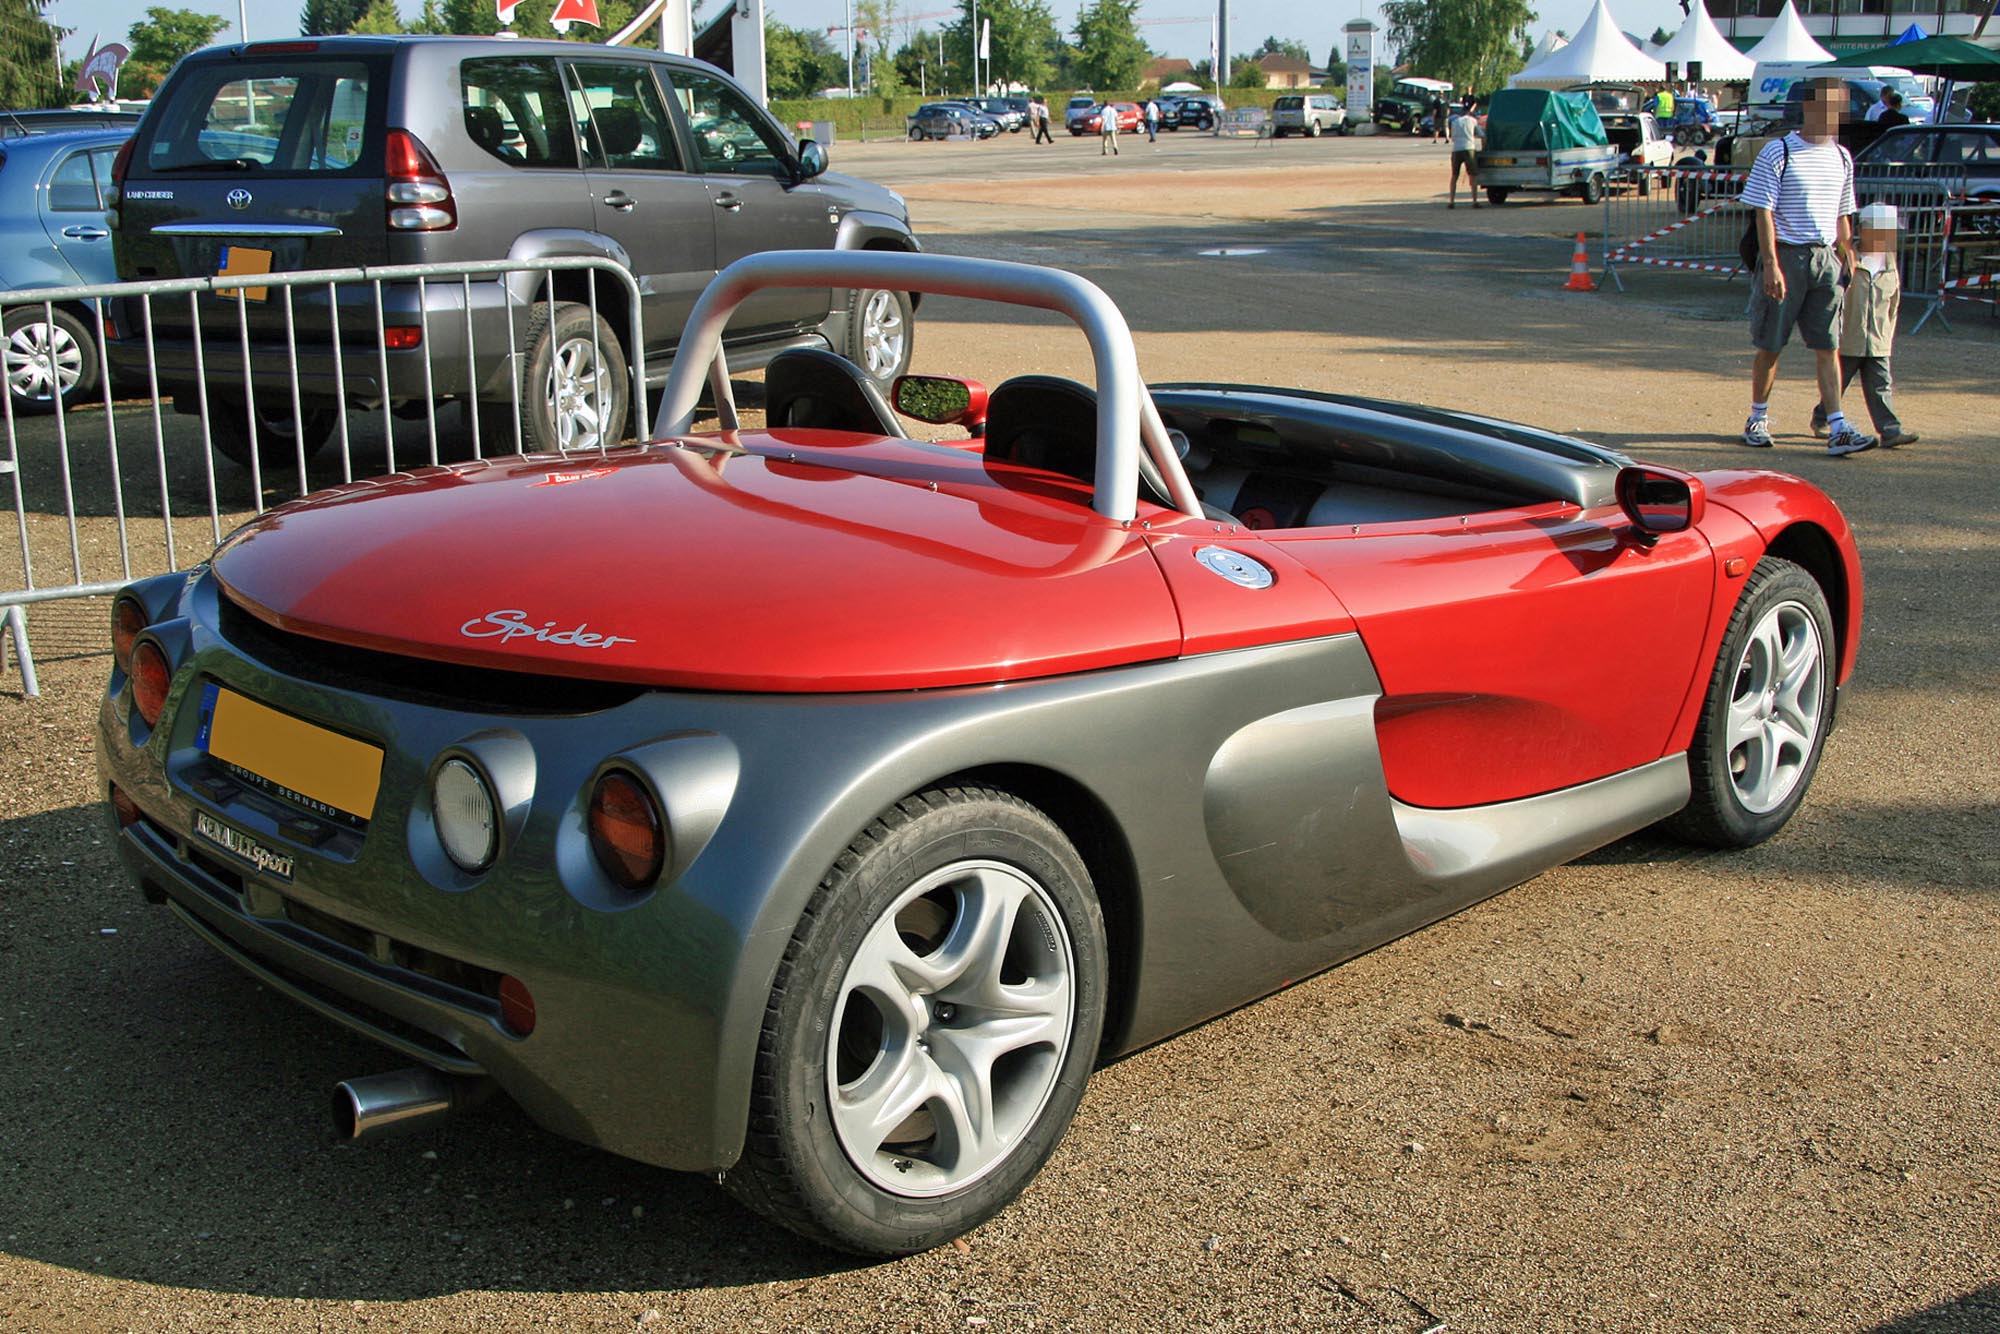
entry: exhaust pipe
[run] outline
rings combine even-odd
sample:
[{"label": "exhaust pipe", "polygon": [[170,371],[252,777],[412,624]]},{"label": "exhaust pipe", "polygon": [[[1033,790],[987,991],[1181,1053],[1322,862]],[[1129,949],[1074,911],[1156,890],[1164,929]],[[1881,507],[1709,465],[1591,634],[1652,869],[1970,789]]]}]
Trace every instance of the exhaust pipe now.
[{"label": "exhaust pipe", "polygon": [[490,1079],[454,1079],[427,1067],[415,1067],[399,1071],[343,1081],[335,1086],[330,1099],[335,1138],[345,1141],[380,1138],[425,1128],[481,1102],[493,1091]]}]

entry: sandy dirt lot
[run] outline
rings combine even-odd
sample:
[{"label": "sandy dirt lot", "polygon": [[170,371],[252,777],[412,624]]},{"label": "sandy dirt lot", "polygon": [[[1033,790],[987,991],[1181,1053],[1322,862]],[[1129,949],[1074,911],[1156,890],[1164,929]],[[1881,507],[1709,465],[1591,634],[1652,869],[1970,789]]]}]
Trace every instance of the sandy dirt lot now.
[{"label": "sandy dirt lot", "polygon": [[[1443,150],[1407,141],[1291,141],[1271,146],[1130,137],[1111,163],[1088,141],[843,147],[839,164],[906,192],[931,249],[1072,266],[1105,286],[1129,314],[1148,378],[1256,381],[1377,394],[1526,419],[1685,468],[1779,466],[1827,488],[1857,527],[1870,582],[1863,654],[1811,798],[1788,831],[1750,853],[1714,856],[1641,834],[1400,942],[1100,1071],[1059,1154],[1021,1202],[959,1245],[893,1264],[858,1265],[770,1230],[705,1181],[648,1169],[549,1137],[506,1106],[491,1106],[435,1134],[376,1147],[332,1148],[323,1118],[330,1084],[400,1062],[262,991],[122,883],[97,814],[88,728],[108,663],[101,601],[35,609],[44,698],[0,678],[0,1013],[8,1022],[0,1068],[0,1330],[442,1329],[897,1330],[1992,1330],[2000,1320],[2000,689],[2000,482],[1994,322],[1982,308],[1901,342],[1895,369],[1915,448],[1830,461],[1804,431],[1811,400],[1803,353],[1791,354],[1774,407],[1779,448],[1755,456],[1733,443],[1747,400],[1741,283],[1631,272],[1624,295],[1561,292],[1580,205],[1443,210]],[[940,299],[919,320],[918,368],[1002,378],[1028,369],[1078,373],[1082,342],[1046,324]],[[39,571],[68,566],[51,442],[24,444]],[[85,563],[117,573],[108,488],[75,447]],[[159,559],[158,468],[128,468],[138,566]],[[201,494],[199,462],[177,445],[167,463],[178,513]],[[1624,636],[1645,653],[1647,626],[1588,625],[1575,633]],[[224,507],[249,510],[248,484],[226,475]],[[183,549],[203,550],[208,523],[179,524]],[[357,468],[380,453],[379,431],[357,443]]]}]

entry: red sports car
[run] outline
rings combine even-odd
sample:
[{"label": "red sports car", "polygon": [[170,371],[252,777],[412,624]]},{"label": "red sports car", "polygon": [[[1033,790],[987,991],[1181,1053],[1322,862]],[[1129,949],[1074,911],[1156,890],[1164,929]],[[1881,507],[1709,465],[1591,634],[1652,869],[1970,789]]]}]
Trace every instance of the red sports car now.
[{"label": "red sports car", "polygon": [[[555,1132],[666,1167],[714,1174],[768,1217],[835,1246],[882,1255],[936,1246],[1004,1208],[1056,1147],[1096,1062],[1159,1040],[1656,822],[1712,846],[1753,845],[1781,829],[1805,797],[1860,640],[1862,575],[1848,524],[1819,490],[1769,471],[1686,473],[1638,464],[1585,441],[1453,412],[1274,387],[1143,383],[1128,328],[1100,289],[1058,271],[937,255],[765,253],[725,269],[690,315],[653,442],[594,455],[490,460],[346,485],[273,511],[232,536],[203,569],[133,584],[114,604],[116,664],[98,721],[99,760],[123,861],[146,893],[270,987],[400,1053],[410,1069],[344,1083],[334,1101],[343,1134],[420,1124],[497,1088]],[[720,336],[743,299],[767,287],[904,290],[1004,301],[1068,314],[1090,340],[1097,387],[1031,374],[985,389],[951,377],[905,377],[889,403],[856,367],[823,351],[789,351],[768,368],[766,429],[739,430]],[[972,429],[958,444],[917,441],[898,413]],[[721,429],[690,433],[704,385],[714,388]]]},{"label": "red sports car", "polygon": [[1102,133],[1102,117],[1108,113],[1116,116],[1118,132],[1135,132],[1142,127],[1143,115],[1139,107],[1131,103],[1114,103],[1102,106],[1080,118],[1079,123],[1083,133],[1092,134]]}]

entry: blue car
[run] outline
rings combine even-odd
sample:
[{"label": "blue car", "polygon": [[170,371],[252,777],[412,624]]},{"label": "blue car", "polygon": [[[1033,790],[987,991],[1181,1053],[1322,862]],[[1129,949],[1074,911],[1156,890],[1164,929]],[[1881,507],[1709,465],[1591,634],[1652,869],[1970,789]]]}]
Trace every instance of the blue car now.
[{"label": "blue car", "polygon": [[[0,291],[116,282],[106,208],[114,158],[133,133],[130,125],[27,135],[0,140]],[[65,407],[92,402],[100,392],[95,312],[81,302],[52,306],[11,306],[4,313],[4,369],[15,413],[52,412],[59,392]]]}]

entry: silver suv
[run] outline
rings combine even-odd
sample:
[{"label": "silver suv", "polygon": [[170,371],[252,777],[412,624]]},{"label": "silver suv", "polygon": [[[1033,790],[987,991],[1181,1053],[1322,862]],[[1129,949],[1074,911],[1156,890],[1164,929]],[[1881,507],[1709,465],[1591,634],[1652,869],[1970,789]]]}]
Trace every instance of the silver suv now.
[{"label": "silver suv", "polygon": [[[737,257],[793,247],[918,249],[901,196],[861,180],[828,173],[821,145],[796,142],[736,84],[709,65],[652,52],[580,44],[459,37],[339,37],[207,48],[174,69],[115,171],[114,255],[120,280],[383,265],[602,255],[630,269],[640,288],[648,384],[663,383],[687,313],[712,276]],[[327,288],[294,288],[298,380],[307,410],[294,422],[285,311],[276,299],[248,307],[259,451],[289,458],[302,431],[308,452],[323,443],[341,406],[467,396],[504,406],[519,392],[526,447],[548,449],[575,440],[557,378],[626,385],[630,318],[618,283],[597,282],[593,317],[586,272],[555,273],[555,304],[524,320],[514,292],[514,355],[508,355],[509,296],[498,281],[472,283],[473,364],[467,365],[465,304],[458,281],[393,286],[384,300],[384,328],[420,328],[429,346],[347,358],[336,381]],[[731,368],[758,366],[790,346],[830,346],[886,387],[910,362],[915,304],[907,292],[767,291],[746,305],[731,325]],[[241,379],[214,365],[214,349],[238,344],[236,301],[201,301],[212,427],[219,449],[247,463],[251,441]],[[162,394],[184,411],[197,411],[198,372],[189,303],[154,302],[151,329]],[[110,362],[144,373],[146,340],[136,300],[117,310]],[[343,287],[337,300],[343,341],[374,325],[373,296]],[[629,417],[628,388],[590,418],[609,441],[621,439]]]},{"label": "silver suv", "polygon": [[1288,94],[1275,99],[1272,105],[1272,124],[1274,138],[1296,133],[1315,138],[1328,131],[1345,134],[1348,130],[1346,108],[1339,98],[1329,94]]}]

